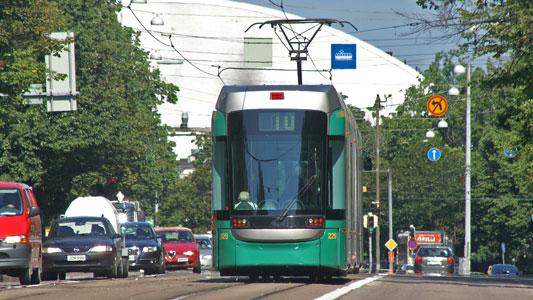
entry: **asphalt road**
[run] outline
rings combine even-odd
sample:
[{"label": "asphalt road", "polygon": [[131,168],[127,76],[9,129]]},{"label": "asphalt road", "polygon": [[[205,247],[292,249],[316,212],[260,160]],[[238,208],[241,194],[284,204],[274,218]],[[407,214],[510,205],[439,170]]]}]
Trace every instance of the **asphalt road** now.
[{"label": "asphalt road", "polygon": [[438,277],[384,274],[352,274],[344,278],[337,278],[324,282],[312,282],[305,278],[286,277],[277,279],[270,278],[251,282],[245,277],[219,277],[217,272],[207,271],[197,274],[184,270],[169,272],[163,275],[145,276],[139,272],[131,272],[129,278],[121,279],[92,278],[91,274],[77,273],[69,273],[66,281],[48,281],[39,285],[22,287],[16,280],[9,282],[0,282],[0,299],[37,299],[41,300],[74,299],[137,299],[214,299],[218,300],[231,299],[265,299],[272,300],[303,299],[365,299],[428,300],[451,299],[455,300],[492,299],[533,299],[533,277],[505,278],[497,278],[484,276],[472,277]]}]

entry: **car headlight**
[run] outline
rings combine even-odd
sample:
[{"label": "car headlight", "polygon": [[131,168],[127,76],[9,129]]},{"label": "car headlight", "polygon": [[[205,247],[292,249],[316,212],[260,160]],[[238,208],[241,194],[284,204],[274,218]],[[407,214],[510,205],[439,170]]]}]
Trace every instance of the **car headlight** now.
[{"label": "car headlight", "polygon": [[98,245],[91,248],[90,248],[88,252],[111,252],[113,250],[111,246],[107,245]]},{"label": "car headlight", "polygon": [[157,247],[155,246],[145,246],[147,247],[143,247],[142,252],[145,253],[151,252],[155,252],[157,251]]},{"label": "car headlight", "polygon": [[194,253],[194,252],[189,250],[189,251],[184,252],[183,254],[188,256],[192,256]]},{"label": "car headlight", "polygon": [[29,242],[27,236],[23,235],[17,235],[15,236],[8,236],[4,239],[4,243],[9,244],[26,244]]},{"label": "car headlight", "polygon": [[44,253],[49,254],[57,253],[61,253],[64,251],[60,248],[54,247],[45,247],[43,250]]}]

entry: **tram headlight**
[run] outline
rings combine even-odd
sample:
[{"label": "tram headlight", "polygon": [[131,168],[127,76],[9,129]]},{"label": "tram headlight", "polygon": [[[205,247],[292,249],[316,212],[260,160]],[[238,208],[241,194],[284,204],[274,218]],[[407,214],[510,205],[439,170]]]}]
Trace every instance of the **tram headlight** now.
[{"label": "tram headlight", "polygon": [[249,223],[247,219],[245,218],[233,218],[232,221],[232,228],[247,228],[249,227]]}]

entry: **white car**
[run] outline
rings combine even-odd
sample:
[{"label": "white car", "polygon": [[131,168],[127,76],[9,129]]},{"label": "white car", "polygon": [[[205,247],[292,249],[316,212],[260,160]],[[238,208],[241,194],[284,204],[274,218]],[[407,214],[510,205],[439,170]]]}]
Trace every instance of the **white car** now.
[{"label": "white car", "polygon": [[212,236],[209,234],[195,234],[194,236],[196,240],[200,254],[200,262],[202,266],[202,269],[208,269],[213,267],[213,249]]}]

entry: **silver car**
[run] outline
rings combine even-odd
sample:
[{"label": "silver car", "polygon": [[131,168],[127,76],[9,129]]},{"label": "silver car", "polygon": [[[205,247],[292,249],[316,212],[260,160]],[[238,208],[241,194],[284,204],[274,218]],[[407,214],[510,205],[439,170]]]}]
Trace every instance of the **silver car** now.
[{"label": "silver car", "polygon": [[452,275],[455,273],[456,265],[456,258],[452,249],[447,246],[422,245],[418,249],[415,256],[415,262],[413,267],[415,275]]},{"label": "silver car", "polygon": [[213,265],[213,246],[212,239],[211,235],[207,234],[195,234],[194,236],[196,240],[198,247],[200,255],[200,262],[203,269],[207,269],[212,267]]}]

